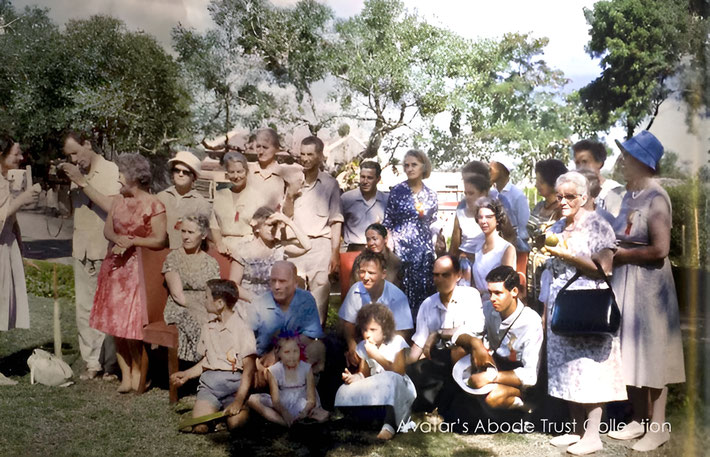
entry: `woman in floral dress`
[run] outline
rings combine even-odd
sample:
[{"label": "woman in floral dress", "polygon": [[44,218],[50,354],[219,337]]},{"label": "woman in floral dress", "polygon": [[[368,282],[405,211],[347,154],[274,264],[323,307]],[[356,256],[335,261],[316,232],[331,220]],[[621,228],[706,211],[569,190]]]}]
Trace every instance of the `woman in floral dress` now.
[{"label": "woman in floral dress", "polygon": [[164,310],[164,317],[166,324],[175,324],[178,329],[178,357],[183,360],[198,362],[202,356],[197,350],[202,327],[208,320],[208,314],[205,305],[207,285],[207,280],[220,278],[220,270],[217,260],[205,252],[209,223],[208,215],[198,213],[183,218],[180,227],[182,247],[171,251],[166,258],[163,267],[163,272],[170,294]]},{"label": "woman in floral dress", "polygon": [[608,287],[599,275],[591,257],[597,258],[607,275],[611,269],[615,247],[615,238],[613,230],[609,223],[596,213],[583,208],[588,199],[587,180],[578,172],[570,172],[558,177],[556,188],[557,196],[563,218],[548,231],[557,233],[559,240],[558,246],[546,248],[552,256],[547,265],[552,277],[549,294],[546,303],[547,320],[548,391],[551,396],[568,401],[572,418],[576,420],[577,427],[575,432],[553,438],[551,444],[558,446],[570,445],[566,452],[576,455],[588,454],[602,449],[599,429],[604,403],[623,400],[627,398],[621,370],[621,359],[619,335],[561,336],[552,332],[550,325],[552,310],[558,293],[578,270],[583,275],[572,283],[568,289],[603,289]]},{"label": "woman in floral dress", "polygon": [[429,178],[431,171],[431,164],[427,156],[421,151],[411,150],[406,153],[404,161],[404,169],[408,179],[392,188],[386,209],[383,224],[390,232],[394,246],[395,253],[401,260],[404,271],[402,283],[404,292],[408,298],[413,317],[416,318],[419,307],[423,300],[435,292],[432,277],[434,257],[434,247],[432,241],[431,225],[435,222],[438,205],[437,194],[423,184],[423,179]]},{"label": "woman in floral dress", "polygon": [[141,261],[137,247],[159,249],[163,247],[167,236],[165,206],[148,191],[152,177],[149,161],[138,154],[122,154],[116,161],[119,169],[120,195],[114,197],[104,227],[104,234],[110,243],[108,252],[101,266],[97,281],[97,288],[89,322],[91,327],[115,337],[118,360],[122,377],[118,392],[125,393],[138,389],[140,378],[140,358],[146,300],[143,290],[145,286],[141,272]]}]

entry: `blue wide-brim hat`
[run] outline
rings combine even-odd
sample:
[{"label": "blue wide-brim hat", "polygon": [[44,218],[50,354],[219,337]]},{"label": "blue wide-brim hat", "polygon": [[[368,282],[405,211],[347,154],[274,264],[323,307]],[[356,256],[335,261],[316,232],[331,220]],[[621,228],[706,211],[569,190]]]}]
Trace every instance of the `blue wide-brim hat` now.
[{"label": "blue wide-brim hat", "polygon": [[663,144],[650,132],[644,130],[628,140],[622,143],[616,140],[616,144],[621,150],[626,152],[650,168],[655,171],[664,152]]}]

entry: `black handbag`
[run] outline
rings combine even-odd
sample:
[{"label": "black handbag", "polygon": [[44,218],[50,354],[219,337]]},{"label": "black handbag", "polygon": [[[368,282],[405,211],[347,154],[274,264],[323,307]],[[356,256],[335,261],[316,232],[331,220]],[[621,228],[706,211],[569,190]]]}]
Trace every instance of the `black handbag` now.
[{"label": "black handbag", "polygon": [[551,315],[550,327],[556,335],[567,336],[604,335],[614,334],[619,330],[621,319],[621,314],[618,306],[609,280],[598,262],[594,261],[597,270],[602,276],[609,289],[589,289],[567,290],[570,285],[581,276],[581,272],[576,273],[564,286],[557,295]]}]

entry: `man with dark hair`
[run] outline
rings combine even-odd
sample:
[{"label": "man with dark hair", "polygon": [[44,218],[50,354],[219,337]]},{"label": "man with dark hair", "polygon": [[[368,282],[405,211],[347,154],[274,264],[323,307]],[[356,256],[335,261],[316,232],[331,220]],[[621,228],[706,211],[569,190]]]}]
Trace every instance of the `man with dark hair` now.
[{"label": "man with dark hair", "polygon": [[292,217],[295,223],[311,240],[312,249],[301,255],[289,258],[297,267],[300,275],[305,279],[307,288],[313,295],[317,304],[322,325],[326,320],[330,289],[329,275],[339,271],[340,241],[343,218],[340,201],[340,190],[337,182],[332,176],[319,170],[325,159],[323,154],[324,144],[319,138],[312,136],[304,139],[301,144],[300,158],[304,176],[303,185],[295,195],[292,205],[288,204],[284,206],[284,213]]},{"label": "man with dark hair", "polygon": [[116,164],[105,159],[100,148],[90,133],[70,131],[63,136],[63,153],[71,163],[62,164],[61,169],[72,180],[71,197],[74,213],[74,227],[72,251],[75,284],[76,318],[80,353],[86,364],[86,371],[80,375],[80,379],[94,379],[102,370],[100,359],[102,347],[104,347],[104,372],[115,367],[115,348],[112,338],[89,326],[89,318],[97,285],[97,276],[108,248],[108,243],[103,233],[105,220],[111,206],[111,196],[118,194],[120,189],[118,168]]},{"label": "man with dark hair", "polygon": [[388,199],[388,194],[378,191],[377,186],[380,180],[381,170],[379,163],[372,161],[363,161],[360,165],[360,179],[358,188],[344,193],[341,197],[344,221],[343,228],[343,237],[349,251],[361,251],[365,249],[366,245],[365,231],[369,224],[383,222],[384,214]]},{"label": "man with dark hair", "polygon": [[356,329],[355,325],[357,312],[365,305],[376,302],[388,306],[395,316],[395,327],[398,333],[407,340],[413,328],[413,320],[406,295],[393,284],[386,280],[386,263],[384,255],[366,250],[360,255],[359,272],[361,280],[353,285],[348,292],[339,310],[339,316],[343,331],[343,335],[347,345],[346,359],[350,366],[357,366],[359,359],[356,352]]},{"label": "man with dark hair", "polygon": [[[485,328],[482,333],[468,326],[460,328],[452,337],[452,341],[470,354],[470,358],[463,358],[457,362],[454,372],[454,380],[467,390],[481,389],[488,385],[494,384],[490,392],[475,396],[484,407],[496,409],[523,409],[524,405],[522,398],[526,389],[536,385],[543,335],[541,318],[536,312],[526,306],[518,299],[520,288],[520,279],[518,274],[511,266],[499,266],[490,271],[486,278],[490,299],[483,307],[485,318]],[[466,379],[460,378],[462,373],[470,367],[470,375]]]},{"label": "man with dark hair", "polygon": [[599,194],[595,200],[597,207],[607,211],[615,217],[618,215],[625,190],[621,184],[611,179],[607,179],[600,173],[607,157],[607,151],[605,146],[600,142],[589,140],[582,140],[572,145],[573,156],[575,164],[577,170],[584,169],[589,169],[595,172],[598,176],[601,187]]},{"label": "man with dark hair", "polygon": [[475,288],[456,285],[461,276],[461,269],[458,257],[447,254],[439,257],[435,262],[433,268],[433,279],[437,293],[425,299],[419,309],[416,322],[416,330],[412,338],[413,343],[408,359],[407,373],[417,389],[416,409],[431,411],[441,403],[446,403],[450,397],[453,385],[450,374],[452,367],[452,351],[461,350],[453,344],[451,338],[461,326],[465,326],[480,334],[483,330],[484,319],[480,294]]}]

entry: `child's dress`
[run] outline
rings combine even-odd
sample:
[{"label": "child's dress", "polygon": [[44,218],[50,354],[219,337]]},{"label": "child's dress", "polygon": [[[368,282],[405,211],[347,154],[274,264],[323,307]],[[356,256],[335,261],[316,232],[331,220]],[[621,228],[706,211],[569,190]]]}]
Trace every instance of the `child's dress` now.
[{"label": "child's dress", "polygon": [[[307,402],[307,375],[312,365],[301,360],[297,369],[297,378],[295,382],[290,382],[286,379],[285,372],[285,368],[281,361],[267,368],[278,383],[280,402],[294,418],[301,413],[305,407]],[[270,394],[258,394],[260,402],[268,407],[273,408],[273,402]],[[320,407],[320,401],[316,393],[316,403],[315,408]]]},{"label": "child's dress", "polygon": [[[416,397],[416,389],[409,377],[392,371],[387,371],[376,361],[368,356],[364,346],[364,340],[357,345],[357,354],[366,361],[370,368],[370,376],[356,381],[350,384],[344,384],[338,389],[335,400],[335,407],[370,406],[393,406],[396,422],[395,429],[402,423],[408,423],[411,406]],[[397,353],[409,346],[400,335],[395,335],[390,343],[383,344],[378,348],[386,360],[393,362]]]}]

